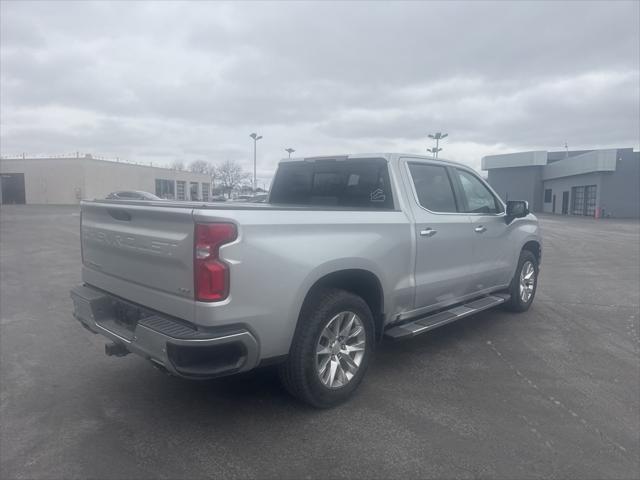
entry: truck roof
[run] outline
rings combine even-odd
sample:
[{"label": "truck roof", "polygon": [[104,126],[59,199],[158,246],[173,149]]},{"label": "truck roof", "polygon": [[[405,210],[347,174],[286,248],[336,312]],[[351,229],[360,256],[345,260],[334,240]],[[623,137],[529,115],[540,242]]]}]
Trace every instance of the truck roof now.
[{"label": "truck roof", "polygon": [[388,162],[397,161],[400,157],[422,160],[434,161],[469,168],[468,166],[458,162],[441,158],[435,159],[428,156],[412,153],[394,153],[388,152],[379,153],[366,153],[348,154],[328,155],[301,157],[284,158],[279,162],[282,163],[299,162],[306,161],[310,162],[318,160],[364,160],[374,158],[385,158]]}]

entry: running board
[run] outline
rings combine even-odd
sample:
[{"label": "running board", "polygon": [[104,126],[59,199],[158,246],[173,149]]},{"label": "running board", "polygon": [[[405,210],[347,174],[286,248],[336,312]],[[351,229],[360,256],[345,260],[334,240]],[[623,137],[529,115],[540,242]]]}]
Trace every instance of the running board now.
[{"label": "running board", "polygon": [[437,313],[428,315],[402,325],[392,327],[385,332],[385,337],[396,340],[400,339],[409,338],[427,332],[436,328],[501,304],[509,300],[510,296],[507,294],[493,294],[462,305],[457,306]]}]

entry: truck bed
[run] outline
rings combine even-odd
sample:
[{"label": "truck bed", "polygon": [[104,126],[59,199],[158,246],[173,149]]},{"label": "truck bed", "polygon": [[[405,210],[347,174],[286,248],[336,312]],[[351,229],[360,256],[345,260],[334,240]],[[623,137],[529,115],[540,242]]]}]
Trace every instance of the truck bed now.
[{"label": "truck bed", "polygon": [[[271,318],[296,318],[295,309],[305,296],[301,292],[336,263],[375,272],[382,281],[388,281],[393,287],[389,291],[404,304],[411,304],[413,292],[409,278],[413,261],[411,242],[411,225],[405,213],[397,210],[378,211],[326,206],[297,207],[270,204],[100,200],[82,202],[82,246],[83,256],[82,279],[87,284],[127,300],[198,325],[217,325],[223,317],[210,312],[232,311],[228,316],[238,320],[269,317],[264,324],[272,324]],[[230,297],[222,302],[204,303],[194,299],[194,231],[196,223],[234,223],[237,227],[237,239],[220,247],[220,258],[230,266]],[[382,267],[388,262],[395,267],[391,271]]]},{"label": "truck bed", "polygon": [[94,200],[86,200],[81,203],[86,204],[100,204],[123,205],[178,208],[189,209],[218,210],[244,210],[297,211],[370,211],[370,209],[365,209],[353,207],[348,207],[328,205],[294,205],[263,203],[241,202],[210,202],[176,201],[172,200],[162,201],[117,200],[101,199]]}]

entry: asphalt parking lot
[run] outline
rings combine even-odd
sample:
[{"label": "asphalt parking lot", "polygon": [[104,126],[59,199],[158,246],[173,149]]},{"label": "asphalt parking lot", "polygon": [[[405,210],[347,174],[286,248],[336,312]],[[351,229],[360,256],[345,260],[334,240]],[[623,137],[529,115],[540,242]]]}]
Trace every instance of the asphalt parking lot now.
[{"label": "asphalt parking lot", "polygon": [[139,357],[109,358],[103,354],[104,339],[86,332],[72,317],[68,290],[79,282],[78,209],[61,207],[3,206],[0,215],[0,477],[5,478],[409,478],[638,478],[640,446],[640,230],[638,222],[551,217],[541,218],[544,237],[543,265],[536,302],[528,313],[516,315],[498,310],[486,312],[408,341],[382,345],[356,397],[344,406],[321,412],[298,404],[283,391],[271,369],[202,383],[167,377]]}]

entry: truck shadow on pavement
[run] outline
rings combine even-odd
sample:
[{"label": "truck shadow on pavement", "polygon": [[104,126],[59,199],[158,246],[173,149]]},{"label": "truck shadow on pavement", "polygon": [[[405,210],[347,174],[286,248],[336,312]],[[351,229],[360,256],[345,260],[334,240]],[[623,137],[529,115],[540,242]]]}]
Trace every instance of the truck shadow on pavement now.
[{"label": "truck shadow on pavement", "polygon": [[[194,381],[168,376],[162,373],[143,372],[136,368],[138,380],[146,385],[146,392],[156,397],[158,405],[173,409],[183,406],[192,414],[195,410],[201,415],[210,416],[242,414],[246,409],[269,409],[305,412],[321,412],[297,401],[289,395],[280,384],[275,365],[244,373],[210,380]],[[337,408],[346,408],[350,405],[377,402],[376,397],[369,397],[370,390],[385,389],[385,382],[392,382],[394,388],[406,382],[415,385],[414,369],[443,362],[453,362],[460,364],[469,361],[468,357],[458,357],[462,342],[468,344],[465,348],[485,348],[486,331],[512,320],[511,315],[498,309],[481,313],[408,340],[396,341],[385,341],[377,345],[376,353],[359,391],[352,400]],[[438,376],[438,369],[434,367],[434,375]]]}]

